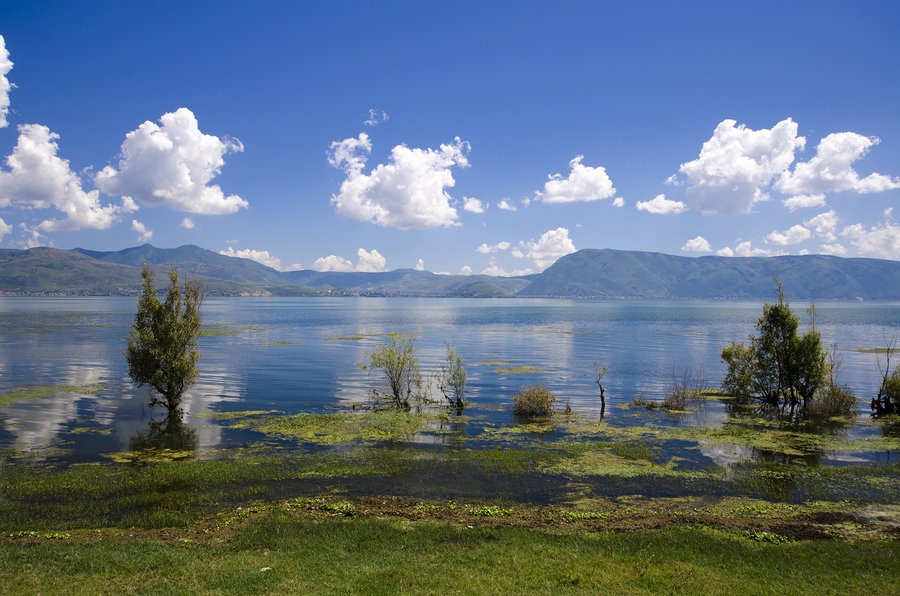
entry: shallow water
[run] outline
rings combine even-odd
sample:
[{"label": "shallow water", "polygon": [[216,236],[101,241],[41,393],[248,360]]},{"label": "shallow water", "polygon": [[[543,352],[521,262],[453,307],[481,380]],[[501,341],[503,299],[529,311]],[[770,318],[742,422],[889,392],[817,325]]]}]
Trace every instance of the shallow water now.
[{"label": "shallow water", "polygon": [[[715,427],[734,419],[739,410],[713,399],[685,414],[676,415],[625,408],[635,395],[661,400],[671,379],[689,367],[701,366],[711,385],[718,385],[725,371],[718,354],[724,346],[751,333],[762,308],[760,302],[424,299],[208,298],[202,310],[207,334],[199,339],[201,355],[199,380],[185,396],[184,407],[197,450],[206,452],[262,439],[258,432],[236,430],[203,415],[214,411],[277,410],[289,413],[323,412],[370,403],[370,388],[379,381],[356,366],[390,332],[414,333],[419,360],[424,370],[441,361],[447,340],[463,356],[469,376],[467,386],[470,420],[456,424],[454,432],[422,433],[411,441],[418,444],[491,446],[493,439],[483,431],[513,425],[508,396],[528,384],[546,384],[585,421],[600,417],[600,400],[591,370],[595,360],[610,368],[604,381],[608,402],[604,423],[620,428],[645,425]],[[17,298],[0,297],[0,396],[22,387],[99,385],[95,394],[83,394],[51,389],[46,396],[22,399],[0,408],[0,448],[61,463],[102,460],[104,454],[127,450],[136,437],[149,431],[148,389],[134,387],[128,376],[123,354],[136,303],[135,298]],[[826,345],[837,342],[843,361],[840,378],[862,400],[860,424],[833,430],[849,437],[881,434],[881,429],[867,425],[867,402],[878,389],[879,379],[875,355],[851,350],[882,347],[900,328],[900,303],[821,303],[816,324]],[[673,440],[658,443],[666,458],[678,453],[686,466],[733,463],[766,456],[764,450],[707,444],[691,450]],[[814,454],[807,463],[836,464],[890,460],[891,453],[827,452]],[[566,439],[565,427],[525,435],[524,442]],[[505,375],[498,368],[530,366],[542,372]],[[804,304],[794,306],[804,324]]]}]

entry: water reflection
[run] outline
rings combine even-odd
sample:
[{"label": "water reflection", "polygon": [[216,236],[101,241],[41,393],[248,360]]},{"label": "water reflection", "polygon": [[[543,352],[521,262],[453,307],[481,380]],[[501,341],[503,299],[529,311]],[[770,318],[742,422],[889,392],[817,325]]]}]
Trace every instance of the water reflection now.
[{"label": "water reflection", "polygon": [[171,415],[160,421],[151,419],[146,431],[136,433],[129,441],[129,449],[133,451],[156,450],[168,450],[181,452],[197,450],[199,443],[196,430],[190,426],[185,424],[180,416]]},{"label": "water reflection", "polygon": [[[90,411],[100,399],[99,390],[110,375],[108,368],[99,364],[83,364],[62,367],[54,384],[44,386],[35,397],[25,397],[4,408],[5,417],[2,421],[2,428],[12,439],[4,441],[19,450],[28,450],[36,447],[43,448],[53,444],[83,412]],[[34,389],[35,385],[26,386]]]},{"label": "water reflection", "polygon": [[[647,423],[625,406],[638,391],[650,400],[663,398],[672,373],[698,362],[704,365],[708,378],[717,383],[724,373],[718,351],[732,339],[745,339],[759,315],[760,303],[533,300],[210,298],[204,306],[204,322],[222,332],[200,338],[199,382],[184,395],[185,420],[193,425],[197,451],[211,450],[241,438],[203,415],[208,413],[239,410],[323,411],[369,404],[369,389],[379,380],[356,367],[390,332],[413,332],[424,375],[444,357],[446,340],[462,355],[468,374],[466,397],[473,409],[483,407],[492,424],[510,426],[510,395],[530,384],[544,384],[558,395],[561,409],[567,401],[578,416],[599,418],[601,405],[592,362],[610,367],[603,383],[608,401],[603,424],[622,426]],[[0,446],[19,450],[65,442],[85,460],[128,447],[135,436],[151,436],[146,389],[135,389],[127,375],[123,352],[135,305],[134,298],[48,299],[0,299],[0,395],[21,387],[101,384],[95,396],[58,392],[41,398],[21,400],[0,410]],[[839,437],[865,433],[900,437],[900,424],[888,422],[862,430],[839,422],[811,426],[805,421],[727,401],[713,401],[686,415],[666,419],[666,424],[716,429],[737,423],[757,430],[802,433],[810,429]],[[874,348],[882,344],[885,330],[900,324],[900,306],[837,303],[819,305],[824,344],[837,340],[841,349]],[[872,354],[846,351],[841,381],[866,400],[876,390],[879,381]],[[450,446],[462,444],[473,423],[452,416],[439,422],[426,440]],[[708,445],[699,448],[705,459],[718,462],[768,457],[764,451]],[[820,449],[811,462],[846,458]],[[357,341],[327,341],[322,338],[358,335],[370,335]],[[532,367],[529,374],[504,371],[518,367]],[[434,387],[434,399],[445,403]]]}]

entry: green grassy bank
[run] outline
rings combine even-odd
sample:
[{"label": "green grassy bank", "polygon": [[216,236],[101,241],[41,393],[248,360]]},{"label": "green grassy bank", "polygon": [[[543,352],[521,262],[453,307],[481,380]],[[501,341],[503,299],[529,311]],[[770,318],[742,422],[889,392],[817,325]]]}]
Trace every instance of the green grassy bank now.
[{"label": "green grassy bank", "polygon": [[0,540],[0,587],[9,594],[183,593],[486,594],[530,593],[547,594],[588,593],[795,594],[886,594],[900,591],[900,576],[896,572],[900,541],[767,539],[767,534],[713,528],[702,525],[623,531],[582,529],[566,532],[493,524],[493,520],[471,523],[325,512],[276,508],[239,517],[225,529],[192,533],[87,531],[58,538],[26,537]]}]

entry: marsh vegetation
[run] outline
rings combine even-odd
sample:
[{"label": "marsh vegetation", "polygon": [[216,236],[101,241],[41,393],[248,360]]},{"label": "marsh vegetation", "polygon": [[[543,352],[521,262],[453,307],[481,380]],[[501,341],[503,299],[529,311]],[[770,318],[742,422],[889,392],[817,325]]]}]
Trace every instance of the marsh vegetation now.
[{"label": "marsh vegetation", "polygon": [[[483,313],[467,328],[457,310],[450,322],[370,325],[368,311],[352,311],[353,324],[318,325],[302,318],[290,325],[263,317],[270,304],[259,302],[253,316],[218,314],[216,302],[206,327],[234,332],[198,337],[204,355],[194,387],[183,392],[182,415],[159,423],[141,413],[146,394],[123,389],[122,339],[134,314],[0,318],[5,337],[21,352],[43,337],[67,345],[53,371],[66,371],[65,354],[95,354],[109,344],[110,373],[64,377],[65,383],[8,381],[17,369],[6,367],[0,397],[0,439],[29,428],[29,415],[78,402],[80,411],[43,442],[4,442],[0,452],[0,547],[24,563],[24,544],[49,556],[104,557],[102,545],[112,540],[137,554],[163,540],[187,540],[202,558],[217,557],[238,576],[271,577],[258,569],[284,570],[285,560],[307,556],[277,540],[268,544],[270,562],[250,571],[218,550],[219,539],[242,544],[316,527],[308,543],[326,549],[350,533],[390,533],[391,524],[422,536],[419,548],[438,557],[446,532],[487,532],[503,541],[517,535],[500,557],[561,537],[566,553],[588,532],[652,541],[654,536],[690,535],[690,540],[768,548],[782,557],[794,549],[837,548],[850,539],[867,546],[876,561],[893,555],[889,521],[900,519],[897,459],[900,443],[897,418],[816,413],[817,398],[792,408],[709,390],[726,373],[717,361],[727,333],[675,320],[662,326],[642,319],[626,326],[638,347],[621,355],[624,335],[608,331],[612,323],[528,325],[521,321],[552,317],[512,314],[507,333],[484,333]],[[677,590],[692,585],[688,566],[678,575],[646,563],[645,558],[667,556],[696,566],[687,541],[671,550],[653,548],[626,560],[638,573],[621,585],[634,589],[652,575],[661,590]],[[848,361],[852,386],[858,389],[862,360],[871,374],[877,355],[836,349],[827,352],[823,387],[841,388],[848,369],[839,367],[841,357]],[[606,580],[596,565],[573,573],[571,584],[562,575],[542,584],[547,590],[575,586],[590,592]],[[522,392],[533,378],[545,406],[539,415],[517,416],[509,395]],[[887,579],[875,580],[870,568],[854,563],[837,582],[892,586]],[[53,577],[9,575],[13,586],[37,586],[52,593]],[[248,591],[277,591],[296,578],[247,582]],[[629,398],[639,391],[660,406],[651,410],[627,407]],[[378,364],[402,363],[396,401],[391,378]],[[103,414],[118,408],[134,417],[104,422]],[[404,572],[391,562],[379,568],[391,579]],[[249,378],[236,390],[229,383],[235,370]],[[856,338],[853,346],[873,346],[874,340]],[[75,565],[66,572],[92,576]],[[536,589],[526,581],[509,589]],[[196,579],[202,591],[213,585]]]}]

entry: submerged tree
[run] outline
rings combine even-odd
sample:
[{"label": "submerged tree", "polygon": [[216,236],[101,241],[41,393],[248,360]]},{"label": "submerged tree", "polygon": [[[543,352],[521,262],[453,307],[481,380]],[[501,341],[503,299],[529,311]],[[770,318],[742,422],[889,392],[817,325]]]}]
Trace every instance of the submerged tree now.
[{"label": "submerged tree", "polygon": [[425,390],[415,351],[414,339],[411,335],[392,334],[390,343],[380,346],[373,352],[367,355],[367,361],[358,363],[359,368],[370,371],[374,370],[381,371],[390,386],[390,395],[375,390],[376,395],[386,395],[389,401],[398,407],[409,409],[414,401],[422,401],[425,397]]},{"label": "submerged tree", "polygon": [[[770,405],[795,406],[800,405],[804,410],[825,383],[827,373],[826,354],[821,345],[821,335],[814,327],[801,336],[797,334],[799,323],[784,295],[781,282],[776,279],[778,302],[774,304],[766,303],[756,325],[759,334],[750,337],[750,346],[735,341],[723,350],[721,356],[729,367],[722,386],[734,395],[755,397]],[[814,323],[815,306],[810,309]]]},{"label": "submerged tree", "polygon": [[875,415],[900,413],[900,365],[892,369],[892,358],[899,348],[897,347],[898,339],[896,334],[887,342],[887,346],[884,351],[884,363],[879,359],[877,363],[882,379],[877,396],[871,400],[870,406]]},{"label": "submerged tree", "polygon": [[185,282],[183,296],[175,267],[169,270],[170,286],[163,303],[158,298],[149,266],[145,264],[142,272],[143,286],[139,299],[134,323],[131,328],[126,354],[130,377],[138,386],[149,385],[156,393],[152,395],[150,405],[164,405],[167,409],[167,417],[178,412],[184,390],[194,382],[198,373],[196,365],[199,357],[196,340],[199,334],[201,323],[200,308],[203,298],[199,280]]},{"label": "submerged tree", "polygon": [[601,406],[600,418],[602,420],[605,414],[606,403],[605,390],[602,381],[608,371],[608,366],[601,365],[599,361],[595,361],[593,364],[595,375],[595,382],[598,386],[600,392]]},{"label": "submerged tree", "polygon": [[455,352],[452,348],[449,342],[446,343],[447,349],[445,361],[441,362],[436,372],[435,376],[439,389],[447,400],[458,410],[462,410],[465,404],[463,397],[464,396],[467,374],[463,365],[462,356]]}]

